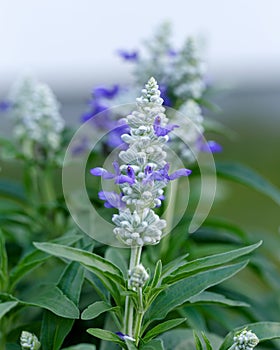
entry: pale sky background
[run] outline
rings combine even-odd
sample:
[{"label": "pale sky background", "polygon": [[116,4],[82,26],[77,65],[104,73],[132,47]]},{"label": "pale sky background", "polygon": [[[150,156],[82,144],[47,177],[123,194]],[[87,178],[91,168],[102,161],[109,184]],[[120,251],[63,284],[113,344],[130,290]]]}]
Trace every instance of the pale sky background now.
[{"label": "pale sky background", "polygon": [[217,0],[193,0],[151,1],[147,0],[137,1],[121,0],[115,1],[71,0],[0,0],[0,94],[24,71],[28,71],[58,89],[77,89],[81,86],[90,88],[93,83],[108,82],[127,78],[128,69],[114,53],[119,48],[133,49],[138,47],[142,40],[151,37],[156,27],[164,20],[173,22],[175,43],[180,44],[187,35],[196,35],[204,37],[206,42],[205,57],[211,75],[223,82],[239,82],[251,84],[259,84],[263,82],[280,83],[280,0],[237,0],[233,1]]}]

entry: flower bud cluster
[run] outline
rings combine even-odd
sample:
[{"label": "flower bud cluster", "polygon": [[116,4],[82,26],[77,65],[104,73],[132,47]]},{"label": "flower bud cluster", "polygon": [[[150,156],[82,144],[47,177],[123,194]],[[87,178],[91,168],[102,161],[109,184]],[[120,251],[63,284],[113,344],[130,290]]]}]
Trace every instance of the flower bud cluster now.
[{"label": "flower bud cluster", "polygon": [[205,82],[203,78],[206,71],[205,64],[201,60],[198,53],[199,52],[196,41],[190,37],[186,41],[179,55],[175,56],[174,66],[174,70],[172,76],[172,84],[174,87],[174,92],[177,97],[185,101],[189,99],[197,99],[201,97],[206,88]]},{"label": "flower bud cluster", "polygon": [[134,71],[135,77],[138,83],[142,83],[146,76],[156,76],[161,87],[166,86],[178,100],[186,101],[189,99],[197,99],[201,97],[206,88],[204,77],[206,70],[206,65],[201,59],[197,42],[191,37],[187,38],[181,49],[175,50],[171,43],[171,27],[169,23],[163,23],[158,29],[154,37],[146,43],[147,52],[146,56],[139,55],[138,59],[135,60],[136,66]]},{"label": "flower bud cluster", "polygon": [[[186,159],[190,163],[194,162],[198,155],[201,151],[200,142],[202,136],[204,132],[203,122],[203,118],[200,106],[193,100],[189,98],[180,108],[180,113],[176,114],[175,119],[175,123],[180,123],[180,127],[177,131],[177,136],[172,141],[172,145],[177,153],[182,158]],[[181,141],[183,138],[184,142]]]},{"label": "flower bud cluster", "polygon": [[[142,96],[137,99],[136,110],[126,117],[126,121],[129,127],[129,133],[123,134],[122,137],[123,141],[128,144],[128,148],[119,153],[119,158],[123,161],[123,165],[119,166],[117,162],[113,162],[115,173],[112,173],[102,168],[97,168],[91,169],[91,173],[96,176],[100,176],[106,179],[115,179],[115,183],[119,184],[121,192],[119,196],[116,193],[108,195],[108,192],[103,191],[99,197],[106,200],[106,207],[117,206],[120,213],[114,215],[112,220],[117,226],[114,230],[116,237],[125,244],[131,246],[142,246],[148,244],[157,244],[160,240],[162,236],[162,231],[166,224],[165,220],[162,220],[154,213],[153,208],[160,206],[163,199],[163,190],[170,181],[190,174],[190,170],[186,169],[180,169],[168,175],[169,165],[166,161],[165,143],[169,140],[168,133],[174,129],[177,125],[168,124],[168,120],[164,113],[163,100],[160,96],[160,91],[155,78],[150,78],[142,92]],[[120,201],[126,205],[124,207],[120,205]]]},{"label": "flower bud cluster", "polygon": [[136,209],[132,213],[129,208],[128,208],[118,214],[114,214],[112,220],[117,226],[114,230],[114,232],[119,239],[126,244],[132,246],[142,246],[148,244],[155,244],[159,242],[161,238],[162,233],[162,229],[166,226],[165,220],[161,220],[158,215],[155,214],[153,210],[149,208],[145,208],[142,213],[137,213]]},{"label": "flower bud cluster", "polygon": [[136,291],[144,286],[149,277],[149,275],[146,270],[142,264],[136,265],[133,269],[128,271],[129,278],[128,283],[129,287],[133,290]]},{"label": "flower bud cluster", "polygon": [[258,345],[259,341],[258,336],[257,338],[256,334],[249,330],[247,330],[245,329],[238,333],[234,336],[234,343],[232,347],[231,346],[232,350],[252,350]]},{"label": "flower bud cluster", "polygon": [[22,331],[20,339],[20,342],[22,350],[37,350],[39,349],[41,345],[38,339],[35,335],[31,333],[26,331]]},{"label": "flower bud cluster", "polygon": [[15,120],[16,124],[14,131],[16,136],[19,140],[30,139],[46,149],[56,150],[60,147],[61,139],[61,132],[63,131],[65,123],[59,112],[59,104],[51,89],[45,84],[37,82],[29,78],[24,78],[17,82],[11,92],[10,97],[12,104],[12,114]]}]

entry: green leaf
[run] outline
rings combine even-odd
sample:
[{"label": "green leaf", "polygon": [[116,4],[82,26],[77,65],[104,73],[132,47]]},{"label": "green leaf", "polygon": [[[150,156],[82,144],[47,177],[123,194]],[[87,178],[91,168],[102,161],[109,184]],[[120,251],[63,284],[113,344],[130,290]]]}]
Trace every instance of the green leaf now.
[{"label": "green leaf", "polygon": [[119,336],[112,332],[105,330],[97,328],[89,328],[91,329],[87,329],[87,332],[92,335],[98,338],[106,341],[110,341],[118,344],[124,347],[125,344],[124,343],[120,338]]},{"label": "green leaf", "polygon": [[122,273],[119,268],[107,260],[98,255],[79,249],[65,246],[57,244],[45,243],[33,243],[37,248],[57,257],[69,259],[80,263],[87,269],[97,275],[101,282],[103,283],[107,290],[109,290],[117,305],[122,305],[123,299],[120,294],[120,286],[125,287],[125,282]]},{"label": "green leaf", "polygon": [[157,264],[156,265],[154,275],[150,285],[152,291],[153,287],[154,288],[158,287],[158,283],[159,283],[162,271],[162,264],[161,260],[158,260]]},{"label": "green leaf", "polygon": [[95,345],[85,343],[81,343],[81,344],[76,345],[61,349],[64,350],[96,350],[96,349]]},{"label": "green leaf", "polygon": [[145,344],[139,348],[141,349],[139,350],[165,350],[162,340],[158,339],[154,340],[153,340],[146,344]]},{"label": "green leaf", "polygon": [[33,243],[39,250],[42,250],[50,254],[61,258],[65,258],[70,260],[79,262],[87,268],[89,268],[94,271],[100,271],[103,275],[106,271],[113,280],[123,285],[124,287],[125,283],[122,274],[121,270],[116,266],[109,261],[96,254],[92,253],[79,249],[62,245],[50,243]]},{"label": "green leaf", "polygon": [[232,331],[227,335],[224,341],[220,347],[219,350],[228,350],[231,345],[233,345],[233,340],[234,334],[240,330],[241,330],[246,327],[249,330],[256,334],[260,341],[270,340],[280,338],[280,323],[276,322],[259,322],[255,323],[247,324]]},{"label": "green leaf", "polygon": [[94,274],[87,270],[85,272],[85,279],[95,290],[101,299],[102,299],[109,302],[110,296],[109,290],[107,289],[98,277]]},{"label": "green leaf", "polygon": [[231,277],[244,268],[248,262],[240,263],[223,267],[219,267],[209,271],[200,272],[195,275],[188,277],[173,284],[158,295],[148,310],[145,316],[146,327],[151,321],[163,319],[169,312],[188,301],[192,297],[208,288],[217,284]]},{"label": "green leaf", "polygon": [[204,332],[201,332],[203,338],[206,345],[206,350],[213,350],[212,346],[209,339],[207,337]]},{"label": "green leaf", "polygon": [[[165,333],[160,336],[160,339],[162,339],[166,350],[190,350],[194,349],[195,344],[194,343],[193,335],[193,331],[190,329],[183,328],[185,329],[175,329]],[[223,339],[222,339],[216,335],[208,333],[207,332],[207,336],[211,341],[211,343],[214,349],[217,350],[221,344]]]},{"label": "green leaf", "polygon": [[79,310],[75,304],[55,285],[54,284],[42,286],[36,288],[36,294],[29,295],[29,297],[21,301],[26,305],[34,306],[43,308],[48,310],[59,316],[67,318],[75,319],[79,319]]},{"label": "green leaf", "polygon": [[127,345],[127,349],[130,350],[138,350],[136,346],[135,347],[135,342],[131,340],[127,340],[126,338],[125,343]]},{"label": "green leaf", "polygon": [[228,179],[232,180],[236,182],[247,186],[267,196],[273,200],[280,206],[280,190],[260,175],[250,168],[241,164],[235,163],[217,163],[216,166],[217,174],[222,177]]},{"label": "green leaf", "polygon": [[72,328],[74,321],[73,319],[60,317],[47,310],[44,310],[42,322],[41,333],[40,331],[41,336],[40,340],[42,345],[42,348],[45,349],[59,350],[65,338]]},{"label": "green leaf", "polygon": [[174,319],[166,321],[157,325],[153,328],[147,332],[143,339],[145,343],[151,340],[160,334],[161,334],[177,326],[182,323],[187,319],[183,318],[176,318],[178,319]]},{"label": "green leaf", "polygon": [[8,312],[18,304],[18,301],[6,301],[8,302],[4,302],[0,303],[0,319]]},{"label": "green leaf", "polygon": [[128,266],[127,262],[122,251],[121,252],[119,248],[110,247],[106,249],[105,255],[105,259],[109,260],[111,262],[121,270],[123,274],[123,276],[127,276]]},{"label": "green leaf", "polygon": [[112,307],[110,304],[103,301],[99,301],[90,305],[82,312],[81,319],[86,320],[93,319],[97,317],[101,314],[108,311],[113,311],[118,309],[118,307]]},{"label": "green leaf", "polygon": [[250,305],[244,302],[233,300],[227,298],[223,295],[216,293],[205,291],[201,293],[190,298],[189,301],[191,303],[200,303],[215,304],[219,304],[227,306],[249,307]]},{"label": "green leaf", "polygon": [[173,260],[169,263],[163,266],[162,277],[165,277],[171,274],[180,267],[184,265],[185,265],[187,257],[189,256],[189,253],[186,254],[177,258]]},{"label": "green leaf", "polygon": [[[42,348],[46,349],[59,350],[65,338],[72,328],[74,321],[73,319],[66,318],[58,316],[51,312],[46,309],[44,312],[41,330],[41,339]],[[67,297],[77,306],[78,304],[82,287],[84,275],[84,268],[79,264],[75,262],[70,262],[66,268],[63,272],[61,276],[57,286],[64,294]]]},{"label": "green leaf", "polygon": [[[38,250],[34,250],[23,257],[19,262],[15,268],[11,270],[10,277],[10,286],[11,288],[28,273],[32,271],[32,270],[40,265],[45,261],[50,258],[50,255]],[[69,234],[56,239],[52,242],[71,245],[81,239],[81,236],[77,234]]]},{"label": "green leaf", "polygon": [[196,271],[212,268],[212,267],[224,264],[241,257],[250,253],[260,246],[262,243],[262,241],[258,242],[258,243],[248,246],[233,250],[223,253],[216,254],[194,260],[195,261],[188,262],[184,265],[180,267],[171,275],[163,279],[163,283],[167,283],[168,284],[173,283],[182,279],[192,274]]},{"label": "green leaf", "polygon": [[196,350],[203,350],[203,347],[199,338],[197,334],[195,333],[197,332],[193,332],[194,339],[196,348]]},{"label": "green leaf", "polygon": [[82,288],[82,287],[84,280],[84,268],[79,264],[75,262],[70,262],[63,272],[57,285],[57,286],[71,301],[75,303],[75,305],[78,305]]}]

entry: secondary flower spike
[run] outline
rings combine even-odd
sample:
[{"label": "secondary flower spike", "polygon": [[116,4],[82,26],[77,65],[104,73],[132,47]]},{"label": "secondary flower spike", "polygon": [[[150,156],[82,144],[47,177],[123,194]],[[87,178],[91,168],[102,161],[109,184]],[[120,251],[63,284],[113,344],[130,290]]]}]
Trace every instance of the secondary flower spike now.
[{"label": "secondary flower spike", "polygon": [[122,135],[122,139],[129,147],[119,153],[120,165],[116,160],[113,164],[115,172],[110,172],[103,168],[99,167],[91,169],[91,174],[107,180],[114,180],[115,184],[119,185],[120,193],[103,191],[99,193],[99,198],[105,200],[105,207],[114,207],[119,210],[119,214],[114,214],[112,220],[116,226],[114,232],[117,238],[126,245],[133,246],[153,245],[159,242],[162,236],[162,231],[166,226],[166,222],[154,213],[154,208],[159,207],[164,199],[163,190],[169,182],[183,176],[189,176],[191,172],[189,169],[179,169],[169,174],[170,164],[166,162],[166,156],[165,145],[169,139],[169,134],[177,125],[168,124],[168,119],[165,114],[165,110],[158,85],[154,78],[150,78],[142,92],[142,96],[136,99],[136,108],[125,120],[129,128],[128,132]]}]

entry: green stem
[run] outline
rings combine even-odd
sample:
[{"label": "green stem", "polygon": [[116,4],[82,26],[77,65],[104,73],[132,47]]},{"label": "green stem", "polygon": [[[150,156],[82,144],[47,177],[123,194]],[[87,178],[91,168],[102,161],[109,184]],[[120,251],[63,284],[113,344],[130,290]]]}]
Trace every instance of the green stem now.
[{"label": "green stem", "polygon": [[[134,310],[133,303],[130,297],[128,296],[127,295],[125,302],[125,311],[124,324],[125,328],[124,329],[124,333],[132,337],[133,337],[133,326]],[[140,247],[132,247],[131,250],[130,260],[129,269],[131,270],[140,263],[142,248],[142,247],[138,246]]]},{"label": "green stem", "polygon": [[143,301],[142,294],[142,288],[139,288],[138,294],[139,304],[136,317],[135,326],[134,336],[136,341],[134,345],[138,346],[140,338],[141,328],[144,315]]}]

